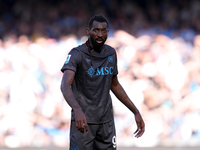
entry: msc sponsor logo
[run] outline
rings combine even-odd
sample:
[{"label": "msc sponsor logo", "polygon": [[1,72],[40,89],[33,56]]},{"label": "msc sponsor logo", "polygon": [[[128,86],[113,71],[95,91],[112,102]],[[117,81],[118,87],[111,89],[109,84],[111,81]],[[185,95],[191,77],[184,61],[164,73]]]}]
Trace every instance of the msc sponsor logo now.
[{"label": "msc sponsor logo", "polygon": [[100,67],[102,68],[97,68],[96,75],[104,75],[113,74],[113,67]]},{"label": "msc sponsor logo", "polygon": [[87,72],[88,72],[88,74],[92,77],[93,76],[95,72],[94,68],[90,67]]},{"label": "msc sponsor logo", "polygon": [[113,71],[114,67],[110,66],[112,67],[104,67],[98,68],[97,67],[96,72],[94,68],[90,67],[87,72],[88,72],[88,74],[92,77],[94,75],[112,75],[113,73]]}]

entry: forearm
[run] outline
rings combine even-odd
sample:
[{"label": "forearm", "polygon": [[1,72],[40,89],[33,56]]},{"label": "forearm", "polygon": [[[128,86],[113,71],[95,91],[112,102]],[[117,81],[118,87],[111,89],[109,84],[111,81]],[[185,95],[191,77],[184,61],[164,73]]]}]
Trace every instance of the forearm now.
[{"label": "forearm", "polygon": [[143,135],[143,134],[145,130],[145,124],[143,120],[141,115],[136,107],[130,99],[121,85],[118,81],[118,79],[116,75],[115,78],[114,76],[112,80],[111,89],[112,91],[119,100],[128,108],[134,113],[136,122],[137,124],[137,130],[133,133],[137,135],[134,136],[137,137],[137,138]]},{"label": "forearm", "polygon": [[75,97],[71,88],[71,85],[74,79],[75,72],[70,70],[66,70],[64,73],[61,84],[61,91],[66,101],[71,107],[74,110],[75,114],[76,127],[80,132],[84,133],[84,130],[85,128],[87,133],[88,131],[87,122],[86,117],[77,101],[75,98]]},{"label": "forearm", "polygon": [[72,91],[70,87],[71,86],[61,84],[61,91],[65,100],[73,110],[81,109],[80,106],[76,100]]}]

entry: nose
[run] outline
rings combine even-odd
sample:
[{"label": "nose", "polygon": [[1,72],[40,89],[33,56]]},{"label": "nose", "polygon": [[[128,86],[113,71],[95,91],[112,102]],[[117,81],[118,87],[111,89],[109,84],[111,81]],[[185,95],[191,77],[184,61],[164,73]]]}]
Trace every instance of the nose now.
[{"label": "nose", "polygon": [[101,30],[98,32],[98,36],[101,37],[103,36],[103,34]]}]

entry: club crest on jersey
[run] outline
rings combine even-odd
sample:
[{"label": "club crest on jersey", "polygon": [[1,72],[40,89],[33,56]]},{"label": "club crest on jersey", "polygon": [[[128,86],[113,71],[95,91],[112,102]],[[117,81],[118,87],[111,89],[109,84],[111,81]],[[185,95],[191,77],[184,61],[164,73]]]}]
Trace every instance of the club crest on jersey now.
[{"label": "club crest on jersey", "polygon": [[111,56],[109,56],[108,59],[109,62],[113,62],[113,57]]},{"label": "club crest on jersey", "polygon": [[71,55],[68,55],[66,59],[65,64],[69,63],[69,62]]}]

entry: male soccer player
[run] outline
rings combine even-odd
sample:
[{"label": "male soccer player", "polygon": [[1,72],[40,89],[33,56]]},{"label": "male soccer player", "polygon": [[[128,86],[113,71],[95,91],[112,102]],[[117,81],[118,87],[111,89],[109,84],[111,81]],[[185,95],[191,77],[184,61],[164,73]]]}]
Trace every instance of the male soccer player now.
[{"label": "male soccer player", "polygon": [[61,90],[66,101],[72,108],[71,118],[70,139],[70,150],[111,150],[116,149],[116,135],[114,121],[112,101],[109,92],[112,91],[115,95],[135,116],[135,120],[137,124],[137,129],[134,133],[136,137],[142,136],[145,130],[145,125],[140,113],[138,110],[129,98],[118,80],[117,58],[115,49],[105,44],[108,34],[108,20],[101,15],[99,16],[96,15],[90,19],[87,30],[88,39],[86,43],[74,48],[70,51],[64,64],[61,70],[63,72],[63,76],[61,86]]}]

